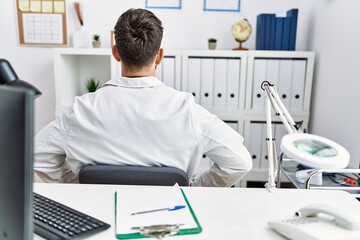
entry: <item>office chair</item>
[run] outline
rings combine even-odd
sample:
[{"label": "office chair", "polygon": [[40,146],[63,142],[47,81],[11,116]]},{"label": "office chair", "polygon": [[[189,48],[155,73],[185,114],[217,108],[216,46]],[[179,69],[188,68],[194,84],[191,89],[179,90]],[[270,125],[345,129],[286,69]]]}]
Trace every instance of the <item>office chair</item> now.
[{"label": "office chair", "polygon": [[79,175],[79,183],[96,184],[110,184],[133,185],[147,185],[168,186],[172,186],[177,183],[181,186],[189,186],[189,182],[188,175],[183,171],[177,168],[171,167],[154,167],[122,165],[86,165],[80,170]]}]

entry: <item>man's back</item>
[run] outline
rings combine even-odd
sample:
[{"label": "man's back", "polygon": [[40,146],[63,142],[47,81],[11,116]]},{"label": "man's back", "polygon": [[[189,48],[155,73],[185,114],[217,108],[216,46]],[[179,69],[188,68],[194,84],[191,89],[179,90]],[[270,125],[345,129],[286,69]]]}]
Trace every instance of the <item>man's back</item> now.
[{"label": "man's back", "polygon": [[206,186],[231,186],[242,178],[252,167],[251,156],[243,144],[243,138],[235,131],[214,115],[195,103],[192,95],[177,91],[164,85],[161,81],[155,78],[155,69],[161,62],[165,52],[160,48],[163,32],[162,22],[151,12],[144,9],[129,9],[120,16],[114,28],[116,45],[112,46],[113,57],[121,64],[121,77],[108,82],[97,92],[76,98],[74,104],[71,109],[63,114],[43,129],[36,137],[34,166],[35,172],[45,181],[54,182],[76,182],[78,173],[84,164],[97,164],[101,163],[149,166],[158,166],[162,165],[179,168],[187,172],[188,176],[192,178],[198,167],[204,153],[214,162],[210,169],[194,180],[193,185]]},{"label": "man's back", "polygon": [[201,154],[197,146],[197,141],[192,126],[188,99],[190,95],[168,87],[154,77],[146,78],[122,78],[111,81],[95,93],[85,95],[76,99],[74,105],[74,110],[69,119],[71,125],[68,135],[67,148],[68,158],[80,160],[91,164],[102,163],[112,164],[172,166],[194,173],[189,164],[192,159],[200,159]]}]

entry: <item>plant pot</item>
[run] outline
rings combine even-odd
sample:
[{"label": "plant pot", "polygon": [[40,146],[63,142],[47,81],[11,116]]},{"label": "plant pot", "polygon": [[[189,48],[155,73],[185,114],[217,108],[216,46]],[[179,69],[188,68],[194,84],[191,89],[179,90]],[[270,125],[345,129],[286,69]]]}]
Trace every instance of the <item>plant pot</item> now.
[{"label": "plant pot", "polygon": [[208,48],[211,50],[215,50],[216,48],[216,42],[208,42]]},{"label": "plant pot", "polygon": [[92,43],[94,48],[100,48],[101,44],[101,42],[99,41],[93,41]]}]

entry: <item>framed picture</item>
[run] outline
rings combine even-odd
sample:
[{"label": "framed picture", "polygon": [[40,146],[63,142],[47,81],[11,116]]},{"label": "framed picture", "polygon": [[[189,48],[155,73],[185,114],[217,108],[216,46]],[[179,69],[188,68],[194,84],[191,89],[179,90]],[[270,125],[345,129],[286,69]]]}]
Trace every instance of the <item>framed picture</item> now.
[{"label": "framed picture", "polygon": [[240,0],[204,0],[204,6],[203,10],[206,11],[214,11],[233,12],[240,12]]},{"label": "framed picture", "polygon": [[68,45],[68,41],[66,15],[66,0],[49,0],[45,1],[31,0],[16,0],[16,8],[18,28],[19,44],[22,45],[47,46],[64,46]]},{"label": "framed picture", "polygon": [[152,9],[181,9],[182,7],[182,0],[145,0],[145,8]]}]

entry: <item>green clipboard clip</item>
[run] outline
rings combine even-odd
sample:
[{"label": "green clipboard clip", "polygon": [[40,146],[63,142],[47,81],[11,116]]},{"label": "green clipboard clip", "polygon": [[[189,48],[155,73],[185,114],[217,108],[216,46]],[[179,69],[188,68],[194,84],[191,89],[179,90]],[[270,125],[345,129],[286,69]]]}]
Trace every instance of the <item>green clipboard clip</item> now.
[{"label": "green clipboard clip", "polygon": [[139,230],[140,234],[144,236],[150,237],[154,237],[158,239],[161,239],[165,237],[177,234],[180,230],[180,226],[184,224],[162,224],[160,225],[154,225],[139,227],[135,227],[131,228],[134,230]]}]

